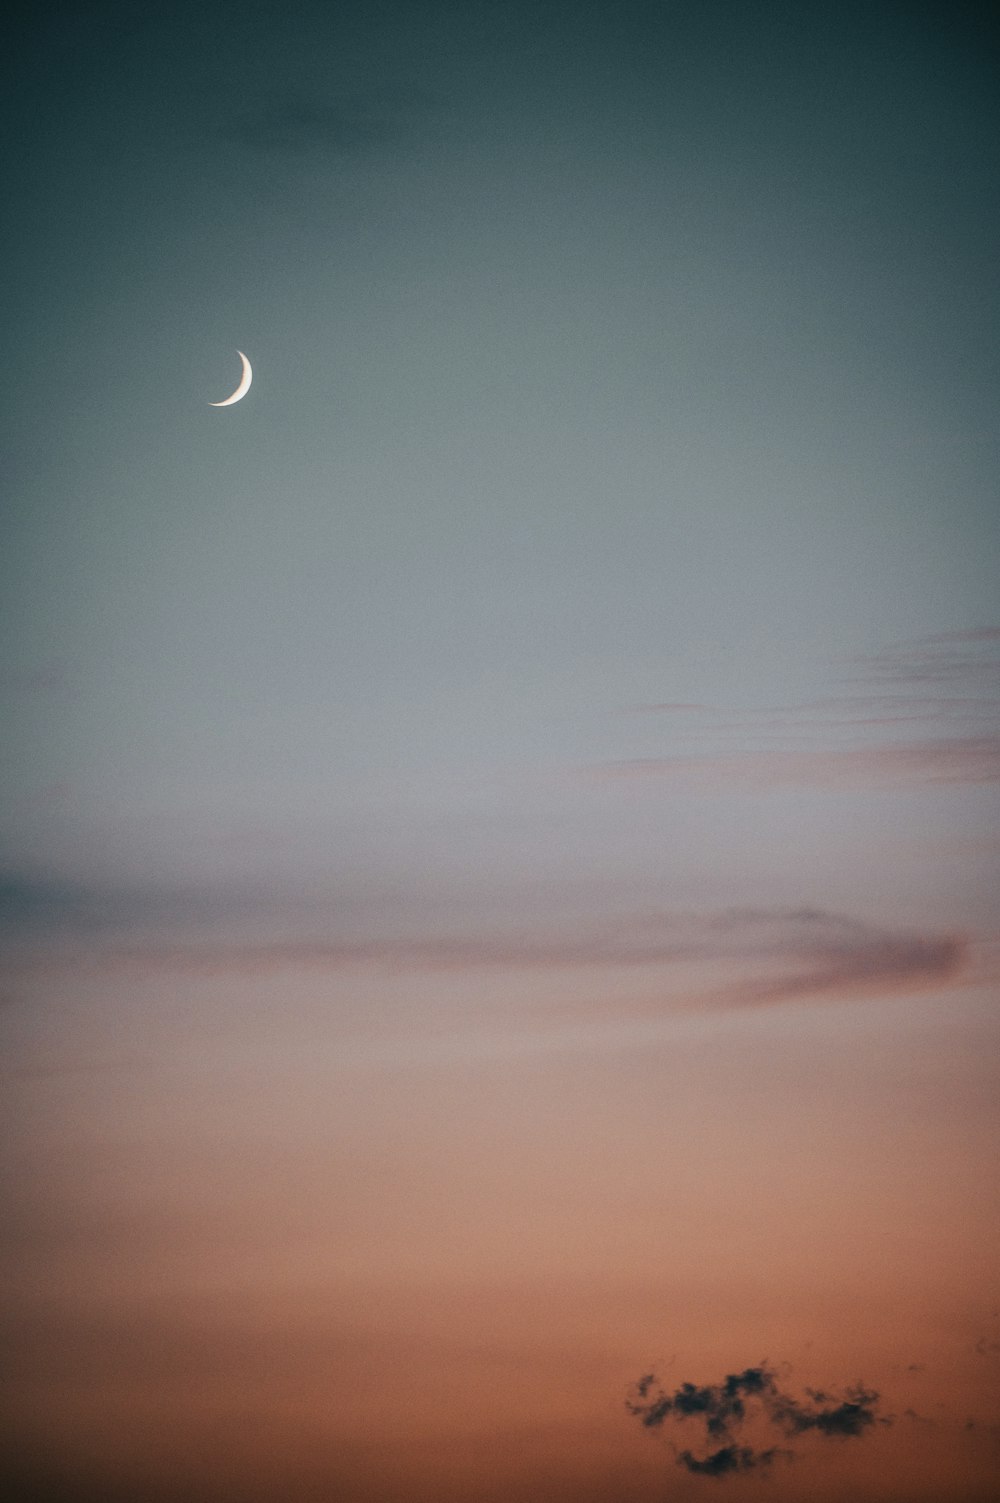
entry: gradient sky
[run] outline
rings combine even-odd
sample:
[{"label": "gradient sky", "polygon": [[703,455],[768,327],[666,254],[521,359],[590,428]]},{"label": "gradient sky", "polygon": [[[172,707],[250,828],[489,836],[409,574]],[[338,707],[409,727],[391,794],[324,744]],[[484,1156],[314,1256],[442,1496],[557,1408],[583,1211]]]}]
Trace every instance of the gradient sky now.
[{"label": "gradient sky", "polygon": [[[996,66],[989,33],[963,5],[602,4],[476,0],[129,5],[84,1],[23,9],[3,80],[5,371],[1,688],[5,736],[0,841],[6,1180],[3,1450],[7,1496],[29,1503],[635,1503],[745,1496],[785,1503],[986,1503],[1000,1485],[997,1036],[1000,732]],[[255,366],[246,400],[218,410],[239,377],[238,348]]]}]

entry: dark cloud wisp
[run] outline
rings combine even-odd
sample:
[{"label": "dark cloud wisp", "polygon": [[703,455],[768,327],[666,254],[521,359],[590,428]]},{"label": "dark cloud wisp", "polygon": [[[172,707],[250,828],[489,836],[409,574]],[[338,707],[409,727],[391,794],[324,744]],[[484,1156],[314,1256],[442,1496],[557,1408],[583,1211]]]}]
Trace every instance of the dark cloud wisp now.
[{"label": "dark cloud wisp", "polygon": [[774,1447],[756,1451],[746,1446],[727,1445],[703,1458],[698,1458],[689,1449],[679,1452],[677,1462],[693,1474],[720,1477],[745,1472],[768,1466],[779,1455],[788,1456],[792,1454]]},{"label": "dark cloud wisp", "polygon": [[427,112],[428,102],[415,96],[385,97],[347,96],[333,100],[319,100],[292,94],[270,96],[232,121],[225,132],[228,137],[255,151],[276,154],[299,154],[312,151],[349,155],[397,142],[411,133],[417,117]]}]

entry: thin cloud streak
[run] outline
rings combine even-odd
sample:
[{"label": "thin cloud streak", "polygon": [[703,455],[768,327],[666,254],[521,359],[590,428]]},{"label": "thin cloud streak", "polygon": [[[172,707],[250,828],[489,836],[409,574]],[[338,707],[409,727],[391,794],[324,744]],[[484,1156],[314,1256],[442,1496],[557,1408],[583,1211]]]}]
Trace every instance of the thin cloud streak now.
[{"label": "thin cloud streak", "polygon": [[[706,915],[640,914],[598,932],[573,930],[547,935],[522,933],[355,940],[294,940],[257,944],[104,944],[90,961],[116,969],[129,967],[233,976],[261,976],[287,970],[306,970],[332,974],[370,968],[389,975],[452,974],[480,970],[505,973],[581,972],[592,978],[626,969],[662,977],[663,991],[655,1007],[733,1008],[770,1005],[830,995],[855,996],[918,989],[952,982],[968,964],[968,943],[962,935],[893,930],[823,910],[805,908],[770,910],[738,909]],[[692,989],[691,976],[679,967],[713,965],[743,972],[735,983]],[[547,1025],[596,1018],[604,1005],[600,1003],[553,1005],[544,1010]],[[616,1016],[627,1005],[615,997]],[[41,964],[60,964],[49,955]],[[74,964],[69,954],[60,963]]]},{"label": "thin cloud streak", "polygon": [[714,707],[702,703],[674,702],[657,702],[659,703],[640,704],[633,707],[634,712],[642,714],[652,713],[696,712],[714,713]]},{"label": "thin cloud streak", "polygon": [[756,791],[796,786],[836,791],[992,783],[1000,781],[1000,735],[919,741],[885,746],[837,750],[765,750],[716,755],[686,755],[629,759],[598,764],[586,770],[585,775],[602,780],[652,779],[673,782],[687,790],[711,792],[748,789]]}]

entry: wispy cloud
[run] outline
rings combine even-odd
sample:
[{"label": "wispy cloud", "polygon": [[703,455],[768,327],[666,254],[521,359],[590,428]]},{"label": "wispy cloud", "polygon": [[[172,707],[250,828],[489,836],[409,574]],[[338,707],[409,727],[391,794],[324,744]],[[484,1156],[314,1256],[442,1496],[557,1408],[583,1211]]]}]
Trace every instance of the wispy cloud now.
[{"label": "wispy cloud", "polygon": [[995,695],[1000,692],[1000,664],[997,653],[1000,642],[1000,628],[990,626],[929,636],[892,644],[876,652],[855,658],[855,671],[851,681],[875,686],[886,683],[905,686],[947,686],[960,684]]},{"label": "wispy cloud", "polygon": [[615,759],[584,770],[590,777],[667,779],[692,792],[760,791],[797,786],[850,792],[866,789],[915,789],[938,785],[994,783],[1000,779],[1000,628],[986,627],[895,644],[851,660],[848,673],[833,683],[829,694],[802,702],[738,707],[662,701],[633,707],[647,718],[663,717],[665,753]]},{"label": "wispy cloud", "polygon": [[411,134],[417,121],[429,111],[430,101],[415,93],[349,95],[327,101],[291,93],[271,95],[229,123],[225,134],[256,152],[298,154],[310,151],[322,151],[339,155],[350,155],[395,142]]},{"label": "wispy cloud", "polygon": [[607,779],[649,778],[672,781],[694,791],[720,791],[727,788],[759,791],[794,786],[850,791],[872,788],[916,788],[932,785],[982,784],[1000,781],[1000,734],[973,737],[933,739],[839,750],[757,750],[717,755],[683,755],[626,759],[599,764],[587,770],[587,775]]},{"label": "wispy cloud", "polygon": [[932,985],[955,978],[966,962],[967,944],[960,936],[889,930],[838,915],[808,910],[786,915],[782,949],[777,945],[769,958],[786,963],[779,975],[756,979],[749,977],[726,992],[732,999],[759,1005],[838,992],[853,995]]},{"label": "wispy cloud", "polygon": [[[923,988],[952,981],[968,963],[968,942],[959,934],[888,928],[844,915],[814,908],[730,909],[710,913],[644,912],[601,924],[575,925],[550,930],[356,936],[305,937],[261,942],[171,940],[170,927],[191,912],[195,900],[142,909],[141,897],[122,899],[114,927],[115,898],[57,889],[38,891],[10,880],[0,887],[8,930],[31,941],[50,937],[86,941],[107,965],[234,974],[265,974],[288,969],[336,973],[364,967],[390,974],[492,972],[585,972],[595,980],[626,968],[656,979],[661,1006],[746,1007],[834,995],[849,997]],[[699,978],[694,990],[689,969],[694,966]],[[624,1005],[616,992],[616,1010]],[[546,1014],[557,1021],[558,1009]]]}]

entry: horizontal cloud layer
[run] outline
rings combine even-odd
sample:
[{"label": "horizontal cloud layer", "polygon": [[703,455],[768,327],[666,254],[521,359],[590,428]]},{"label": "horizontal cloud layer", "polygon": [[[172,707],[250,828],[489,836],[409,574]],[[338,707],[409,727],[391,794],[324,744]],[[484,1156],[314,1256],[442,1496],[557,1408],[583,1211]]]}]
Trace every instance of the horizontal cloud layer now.
[{"label": "horizontal cloud layer", "polygon": [[[829,911],[807,907],[771,909],[736,908],[705,914],[666,912],[639,913],[611,922],[543,930],[449,933],[424,931],[406,936],[310,937],[264,942],[220,940],[192,943],[174,942],[169,936],[177,905],[166,904],[157,925],[152,903],[143,932],[154,936],[144,941],[124,937],[135,933],[135,901],[122,900],[120,930],[111,921],[116,902],[54,889],[45,897],[9,882],[5,888],[9,924],[33,942],[47,936],[87,943],[91,959],[108,965],[244,975],[301,969],[332,973],[367,967],[387,973],[538,972],[586,972],[591,978],[625,969],[662,977],[662,1000],[714,1006],[762,1005],[831,994],[850,996],[937,985],[954,979],[968,962],[968,941],[956,933],[893,929]],[[80,912],[102,911],[109,922],[95,929],[74,927]],[[69,951],[42,946],[48,964],[73,963]],[[706,981],[702,968],[716,966],[723,975]],[[38,947],[33,945],[25,963],[37,964]],[[698,985],[693,991],[690,967],[698,967]]]}]

